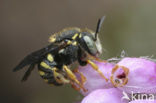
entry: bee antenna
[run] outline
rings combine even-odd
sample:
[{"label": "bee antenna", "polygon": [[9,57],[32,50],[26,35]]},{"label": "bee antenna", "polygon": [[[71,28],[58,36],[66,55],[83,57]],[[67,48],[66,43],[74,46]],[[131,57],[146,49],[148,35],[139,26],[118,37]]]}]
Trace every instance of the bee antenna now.
[{"label": "bee antenna", "polygon": [[97,40],[97,36],[100,31],[102,25],[106,17],[107,16],[104,16],[98,20],[97,26],[95,34],[95,36],[94,40],[96,41]]}]

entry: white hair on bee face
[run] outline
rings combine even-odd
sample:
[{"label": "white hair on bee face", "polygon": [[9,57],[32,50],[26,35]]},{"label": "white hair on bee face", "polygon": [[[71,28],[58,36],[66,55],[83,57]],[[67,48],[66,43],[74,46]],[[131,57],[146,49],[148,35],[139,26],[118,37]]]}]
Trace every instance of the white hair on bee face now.
[{"label": "white hair on bee face", "polygon": [[84,40],[91,54],[95,56],[100,56],[98,55],[102,53],[102,46],[98,37],[98,35],[96,40],[95,42],[94,35],[96,33],[93,32],[89,34],[93,35],[91,36],[93,37],[87,36],[87,35],[83,37]]},{"label": "white hair on bee face", "polygon": [[99,53],[102,54],[102,45],[98,36],[97,35],[97,40],[95,42],[97,48]]}]

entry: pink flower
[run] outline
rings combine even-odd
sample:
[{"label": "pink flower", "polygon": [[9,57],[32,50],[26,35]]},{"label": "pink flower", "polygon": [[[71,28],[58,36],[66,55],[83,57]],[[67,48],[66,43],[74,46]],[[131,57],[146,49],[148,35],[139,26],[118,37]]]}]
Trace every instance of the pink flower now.
[{"label": "pink flower", "polygon": [[143,100],[141,101],[132,101],[128,103],[156,103],[156,100],[152,101]]},{"label": "pink flower", "polygon": [[81,103],[125,103],[127,102],[123,102],[121,98],[123,96],[121,91],[115,88],[111,88],[109,89],[99,89],[92,92],[87,96],[83,99]]},{"label": "pink flower", "polygon": [[[82,94],[86,96],[88,94],[94,90],[99,89],[112,88],[113,86],[110,81],[106,82],[106,80],[100,76],[98,72],[93,69],[90,65],[85,66],[79,67],[79,72],[80,72],[85,76],[86,80],[86,82],[84,84],[84,88],[88,90],[89,91],[85,92],[82,90],[81,91]],[[98,66],[100,70],[104,75],[106,78],[109,78],[111,74],[111,71],[114,66],[115,65],[111,63],[99,62],[95,61],[95,64],[98,65]],[[79,76],[78,73],[75,74],[79,77],[77,78],[80,78],[80,74]]]},{"label": "pink flower", "polygon": [[138,101],[134,101],[128,102],[131,100],[133,100],[132,97],[134,93],[151,94],[153,95],[156,91],[156,63],[150,59],[136,58],[125,57],[117,63],[101,62],[94,61],[94,62],[98,67],[105,77],[109,79],[107,82],[96,70],[95,70],[89,65],[83,67],[79,67],[78,71],[80,72],[75,74],[81,82],[82,78],[80,74],[83,74],[86,80],[83,83],[84,88],[88,90],[89,91],[85,92],[82,90],[79,91],[85,96],[81,103],[156,103],[156,101],[146,101],[149,99],[143,100],[144,99],[137,100],[139,98],[134,98]]},{"label": "pink flower", "polygon": [[128,79],[128,83],[124,86],[119,88],[122,90],[126,92],[131,93],[132,91],[138,93],[138,92],[141,93],[156,93],[156,63],[152,61],[146,59],[140,58],[128,58],[128,57],[123,59],[118,63],[117,64],[117,65],[122,66],[123,66],[129,69]]}]

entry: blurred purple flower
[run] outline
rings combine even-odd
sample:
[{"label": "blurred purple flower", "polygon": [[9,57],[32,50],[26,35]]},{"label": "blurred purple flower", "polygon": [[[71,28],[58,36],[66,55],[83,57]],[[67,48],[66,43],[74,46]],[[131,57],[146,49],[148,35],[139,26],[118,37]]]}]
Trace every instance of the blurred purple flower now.
[{"label": "blurred purple flower", "polygon": [[140,101],[132,101],[128,103],[156,103],[156,99],[155,101],[151,101],[144,100]]},{"label": "blurred purple flower", "polygon": [[123,102],[121,99],[122,95],[123,96],[121,91],[115,88],[112,88],[108,89],[99,89],[92,92],[87,96],[83,99],[81,103],[125,103],[127,102]]}]

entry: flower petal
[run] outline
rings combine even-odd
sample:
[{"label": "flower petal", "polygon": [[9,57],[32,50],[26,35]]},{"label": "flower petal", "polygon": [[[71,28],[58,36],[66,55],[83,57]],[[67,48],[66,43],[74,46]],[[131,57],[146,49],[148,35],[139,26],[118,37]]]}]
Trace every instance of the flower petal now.
[{"label": "flower petal", "polygon": [[132,91],[138,93],[138,92],[141,93],[156,93],[156,63],[152,61],[146,59],[140,58],[128,58],[128,57],[123,59],[116,65],[123,66],[129,69],[128,79],[128,83],[123,87],[121,87],[119,88],[126,92],[131,93]]},{"label": "flower petal", "polygon": [[[89,91],[85,92],[81,90],[81,92],[83,95],[87,95],[88,94],[94,90],[98,89],[111,88],[114,86],[109,82],[111,81],[106,82],[106,80],[100,76],[100,74],[96,71],[89,65],[85,66],[79,67],[78,71],[79,69],[79,73],[80,72],[85,76],[86,80],[86,82],[84,84],[84,88],[85,88]],[[95,61],[94,63],[98,66],[100,70],[104,75],[106,78],[110,78],[112,68],[114,67],[114,64],[110,63],[103,62],[99,62]],[[79,76],[77,72],[76,74],[79,79],[80,79],[80,74]]]},{"label": "flower petal", "polygon": [[109,89],[99,89],[92,92],[87,96],[83,99],[81,103],[125,103],[127,102],[123,102],[121,98],[123,97],[121,96],[123,96],[121,91],[115,88],[111,88]]}]

